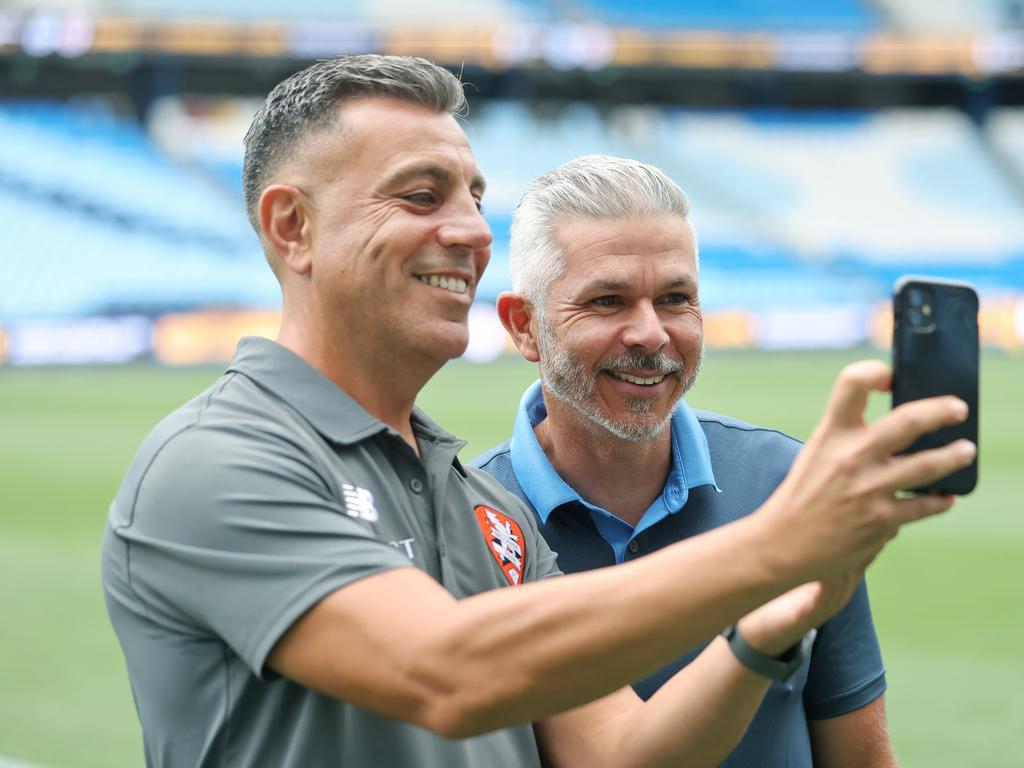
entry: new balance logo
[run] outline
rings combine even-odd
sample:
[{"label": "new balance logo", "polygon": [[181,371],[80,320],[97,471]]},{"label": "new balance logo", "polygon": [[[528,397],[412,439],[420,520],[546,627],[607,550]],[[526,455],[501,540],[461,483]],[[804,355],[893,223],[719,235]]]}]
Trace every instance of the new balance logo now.
[{"label": "new balance logo", "polygon": [[346,512],[349,516],[372,522],[379,521],[379,514],[374,505],[373,495],[369,490],[345,483],[342,487],[346,508]]}]

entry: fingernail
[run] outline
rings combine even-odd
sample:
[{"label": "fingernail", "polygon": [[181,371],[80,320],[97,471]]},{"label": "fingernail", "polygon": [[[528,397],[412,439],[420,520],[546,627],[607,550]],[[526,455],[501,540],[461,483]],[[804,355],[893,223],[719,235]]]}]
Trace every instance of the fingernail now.
[{"label": "fingernail", "polygon": [[957,452],[964,458],[973,458],[977,453],[977,446],[972,442],[965,439],[957,440]]},{"label": "fingernail", "polygon": [[956,403],[955,407],[957,416],[963,419],[967,417],[969,413],[969,409],[968,404],[964,401],[960,399],[956,399]]}]

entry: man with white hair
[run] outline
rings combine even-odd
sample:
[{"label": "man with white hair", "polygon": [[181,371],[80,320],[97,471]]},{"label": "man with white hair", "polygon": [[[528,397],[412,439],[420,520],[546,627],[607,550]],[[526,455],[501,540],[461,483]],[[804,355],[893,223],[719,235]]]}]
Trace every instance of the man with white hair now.
[{"label": "man with white hair", "polygon": [[[527,190],[514,213],[509,254],[515,292],[500,295],[499,315],[525,359],[539,363],[540,380],[527,390],[519,407],[512,439],[474,461],[530,505],[562,571],[573,572],[624,563],[746,516],[763,504],[785,478],[801,444],[774,430],[757,427],[718,414],[693,412],[682,399],[697,377],[703,354],[703,332],[698,290],[698,247],[684,192],[660,170],[640,162],[604,156],[580,157],[539,177]],[[863,582],[847,606],[819,629],[812,653],[803,658],[796,648],[781,658],[745,643],[741,626],[726,633],[741,663],[773,682],[748,732],[724,765],[754,768],[864,768],[896,765],[886,727],[884,704],[885,677]],[[707,645],[703,643],[633,685],[646,700]],[[706,571],[681,575],[680,590],[711,575]]]}]

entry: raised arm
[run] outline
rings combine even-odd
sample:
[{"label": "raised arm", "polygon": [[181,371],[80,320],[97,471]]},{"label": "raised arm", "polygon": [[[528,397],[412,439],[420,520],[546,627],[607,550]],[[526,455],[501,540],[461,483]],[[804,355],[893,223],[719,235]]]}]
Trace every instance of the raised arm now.
[{"label": "raised arm", "polygon": [[277,644],[268,660],[273,668],[296,681],[384,715],[415,722],[446,736],[461,737],[561,712],[601,697],[648,673],[775,596],[799,584],[862,569],[904,523],[944,511],[953,503],[949,497],[894,498],[895,492],[942,476],[972,461],[974,449],[958,444],[903,458],[893,455],[917,436],[965,418],[964,404],[949,397],[906,404],[873,424],[864,423],[863,412],[870,390],[888,387],[888,367],[870,362],[847,367],[839,378],[824,417],[782,486],[756,514],[622,566],[481,594],[458,602],[426,575],[408,568],[374,575],[333,592],[298,620]]},{"label": "raised arm", "polygon": [[[273,668],[299,682],[384,715],[412,721],[449,737],[469,736],[514,723],[535,720],[608,694],[712,635],[750,609],[774,596],[776,577],[756,551],[755,526],[738,523],[613,569],[603,569],[480,594],[458,602],[420,570],[400,569],[372,576],[332,593],[297,622],[274,649],[268,661]],[[717,578],[683,580],[679,574],[722,572],[721,564],[735,549],[752,553]]]}]

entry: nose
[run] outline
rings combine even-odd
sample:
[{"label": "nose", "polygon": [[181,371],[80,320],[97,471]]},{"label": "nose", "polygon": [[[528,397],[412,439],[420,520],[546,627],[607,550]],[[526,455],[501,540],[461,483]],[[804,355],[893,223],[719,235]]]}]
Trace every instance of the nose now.
[{"label": "nose", "polygon": [[654,352],[665,346],[669,341],[669,337],[661,320],[655,308],[650,301],[639,302],[630,312],[622,336],[622,343],[629,348],[637,347],[649,352]]},{"label": "nose", "polygon": [[488,248],[493,239],[490,228],[478,207],[477,201],[471,195],[466,195],[466,200],[453,201],[448,219],[439,227],[437,235],[439,244],[445,247],[465,247],[475,252]]}]

